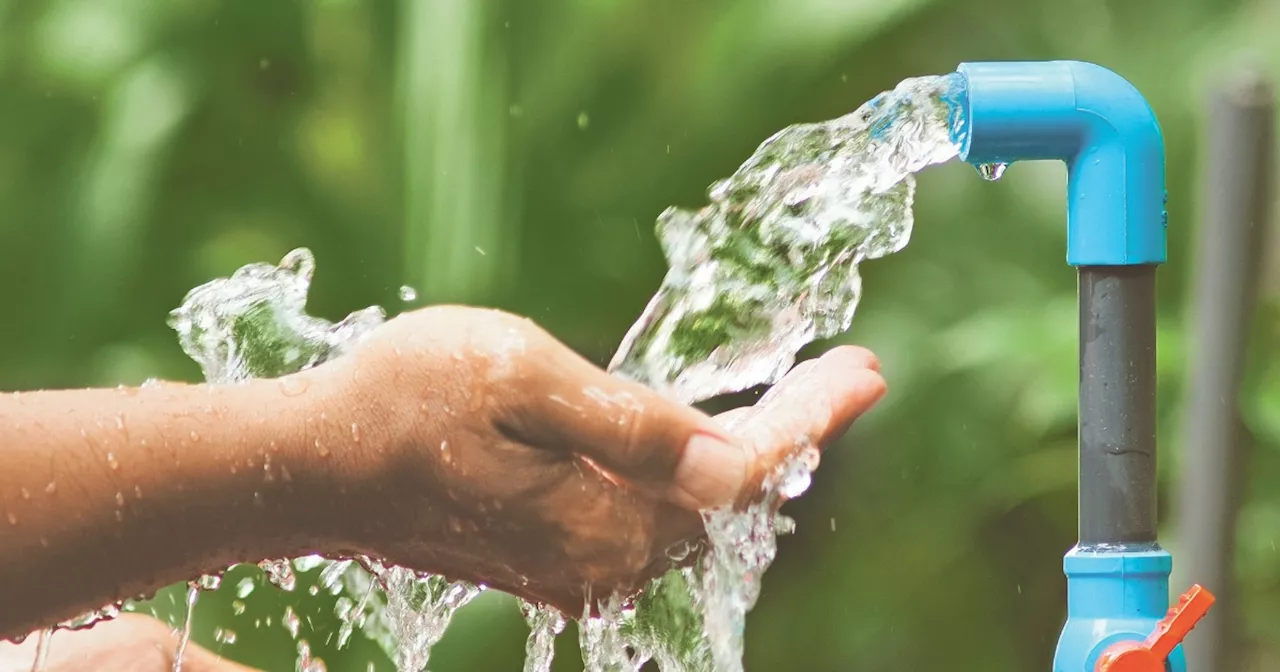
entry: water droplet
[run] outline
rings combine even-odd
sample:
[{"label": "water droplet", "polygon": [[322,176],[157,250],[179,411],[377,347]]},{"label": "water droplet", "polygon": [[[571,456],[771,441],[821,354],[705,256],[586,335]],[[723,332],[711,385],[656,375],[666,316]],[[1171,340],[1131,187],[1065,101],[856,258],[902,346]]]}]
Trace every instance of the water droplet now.
[{"label": "water droplet", "polygon": [[261,492],[255,491],[253,494],[253,500],[255,508],[265,508],[265,502]]},{"label": "water droplet", "polygon": [[294,376],[291,376],[280,379],[278,384],[281,391],[285,396],[298,396],[306,392],[309,388],[309,382],[305,379]]},{"label": "water droplet", "polygon": [[270,583],[289,593],[296,588],[296,579],[291,562],[286,559],[277,559],[275,560],[264,560],[259,563]]},{"label": "water droplet", "polygon": [[406,285],[399,287],[398,295],[401,301],[406,303],[416,301],[417,297],[417,292],[413,287]]},{"label": "water droplet", "polygon": [[7,511],[7,517],[8,521],[11,526],[16,526],[18,523],[18,518],[16,514],[11,511]]},{"label": "water droplet", "polygon": [[50,481],[45,488],[45,492],[51,495],[57,492],[57,486],[55,481]]},{"label": "water droplet", "polygon": [[117,430],[122,432],[126,432],[127,430],[125,422],[123,415],[117,415],[115,419],[116,423]]},{"label": "water droplet", "polygon": [[236,591],[236,596],[241,599],[245,598],[253,592],[256,586],[256,583],[252,577],[245,577],[237,584]]},{"label": "water droplet", "polygon": [[124,515],[122,510],[116,509],[114,512],[115,519],[119,522],[122,522]]},{"label": "water droplet", "polygon": [[833,517],[831,518],[830,519],[830,528],[832,532],[836,532],[836,521],[834,517]]},{"label": "water droplet", "polygon": [[1008,163],[987,163],[978,165],[977,169],[983,180],[990,181],[996,181],[1001,178],[1008,166]]},{"label": "water droplet", "polygon": [[487,254],[485,250],[478,246],[475,246],[474,248],[476,252],[480,254],[482,256],[487,256]]},{"label": "water droplet", "polygon": [[122,492],[118,491],[115,496],[115,499],[117,506],[123,507],[125,503],[125,498]]},{"label": "water droplet", "polygon": [[300,620],[293,610],[291,606],[286,606],[283,618],[282,623],[293,638],[297,638],[300,626]]},{"label": "water droplet", "polygon": [[353,442],[359,443],[361,439],[361,433],[358,424],[353,422],[351,425],[351,431]]},{"label": "water droplet", "polygon": [[24,487],[20,488],[21,497],[25,500],[29,500],[31,496],[29,490]]},{"label": "water droplet", "polygon": [[440,447],[442,458],[446,464],[452,463],[452,457],[447,439],[441,442]]},{"label": "water droplet", "polygon": [[316,449],[318,454],[322,457],[327,457],[330,453],[329,449],[323,444],[319,438],[314,440],[314,445]]},{"label": "water droplet", "polygon": [[136,499],[140,500],[144,498],[140,486],[134,485],[134,492]]},{"label": "water droplet", "polygon": [[189,435],[192,442],[198,443],[201,437],[196,430],[192,430]]},{"label": "water droplet", "polygon": [[230,629],[216,628],[214,635],[215,641],[220,644],[224,644],[231,645],[236,643],[236,633]]},{"label": "water droplet", "polygon": [[688,541],[681,541],[669,547],[666,552],[668,558],[674,562],[679,562],[685,560],[695,550],[695,544]]},{"label": "water droplet", "polygon": [[207,574],[201,576],[196,582],[195,584],[199,589],[209,591],[217,590],[221,583],[221,576],[217,574]]},{"label": "water droplet", "polygon": [[237,599],[232,601],[231,606],[233,614],[238,616],[243,614],[246,608],[246,604],[242,600]]},{"label": "water droplet", "polygon": [[586,111],[581,111],[577,118],[577,125],[581,130],[585,130],[589,127],[590,123],[590,117]]},{"label": "water droplet", "polygon": [[113,471],[117,471],[120,465],[112,452],[107,452],[106,456],[106,460],[109,466]]}]

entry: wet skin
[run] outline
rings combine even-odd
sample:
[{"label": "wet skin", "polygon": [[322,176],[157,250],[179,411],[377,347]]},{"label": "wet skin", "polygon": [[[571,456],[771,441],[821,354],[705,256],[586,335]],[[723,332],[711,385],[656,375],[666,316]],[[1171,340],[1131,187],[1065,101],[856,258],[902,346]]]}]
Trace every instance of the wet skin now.
[{"label": "wet skin", "polygon": [[668,566],[667,548],[703,535],[697,509],[751,500],[765,474],[803,438],[825,447],[886,392],[873,354],[846,346],[798,366],[754,406],[732,411],[733,437],[724,422],[600,370],[527,320],[496,311],[440,305],[392,319],[347,357],[284,378],[224,386],[166,384],[143,388],[38,392],[0,396],[0,590],[0,638],[21,634],[112,601],[138,595],[240,562],[308,554],[362,554],[456,578],[472,580],[577,614],[586,595],[634,590]]}]

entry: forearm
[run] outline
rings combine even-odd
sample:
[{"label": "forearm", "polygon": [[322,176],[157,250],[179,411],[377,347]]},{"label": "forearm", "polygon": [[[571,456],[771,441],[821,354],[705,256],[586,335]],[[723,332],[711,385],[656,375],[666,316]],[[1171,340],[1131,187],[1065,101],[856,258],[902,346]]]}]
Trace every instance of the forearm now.
[{"label": "forearm", "polygon": [[292,387],[274,380],[231,386],[162,385],[144,388],[23,393],[0,396],[0,606],[0,637],[12,636],[120,599],[151,593],[167,584],[223,569],[237,562],[292,555],[339,541],[324,538],[327,494],[338,486],[340,467],[317,457],[340,447],[324,445],[333,438],[332,423],[318,421],[311,409],[324,408],[325,387],[306,377]]}]

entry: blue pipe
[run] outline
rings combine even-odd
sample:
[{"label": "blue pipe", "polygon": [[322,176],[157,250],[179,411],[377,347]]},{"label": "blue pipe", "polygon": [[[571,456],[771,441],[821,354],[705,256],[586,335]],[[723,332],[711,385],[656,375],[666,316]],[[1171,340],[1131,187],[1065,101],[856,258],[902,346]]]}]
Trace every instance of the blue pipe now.
[{"label": "blue pipe", "polygon": [[960,159],[976,165],[1007,163],[1023,160],[1062,160],[1068,164],[1068,213],[1067,262],[1074,266],[1157,264],[1166,261],[1164,144],[1158,120],[1140,93],[1127,81],[1105,68],[1085,62],[1060,61],[967,63],[957,69],[967,80],[967,100]]},{"label": "blue pipe", "polygon": [[[1067,262],[1078,269],[1080,280],[1080,543],[1064,558],[1069,612],[1055,653],[1054,672],[1094,672],[1099,655],[1117,642],[1145,640],[1168,609],[1171,556],[1156,544],[1155,479],[1155,267],[1167,260],[1163,138],[1151,108],[1130,82],[1093,63],[1065,62],[965,63],[957,70],[964,78],[963,122],[955,130],[963,160],[976,165],[1010,163],[1026,160],[1062,160],[1068,165]],[[1180,646],[1168,657],[1169,672],[1186,672]]]}]

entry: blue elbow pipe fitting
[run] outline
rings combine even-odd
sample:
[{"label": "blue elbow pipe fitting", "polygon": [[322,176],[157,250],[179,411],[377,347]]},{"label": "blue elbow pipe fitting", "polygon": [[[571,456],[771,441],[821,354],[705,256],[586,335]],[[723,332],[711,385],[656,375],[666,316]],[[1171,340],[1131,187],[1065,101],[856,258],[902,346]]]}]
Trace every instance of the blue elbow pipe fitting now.
[{"label": "blue elbow pipe fitting", "polygon": [[1063,160],[1068,166],[1068,229],[1067,262],[1074,266],[1102,266],[1156,264],[1166,261],[1164,145],[1158,122],[1144,98],[1130,83],[1106,68],[1084,62],[1058,61],[1054,62],[994,62],[962,64],[957,71],[967,78],[966,123],[961,135],[961,159],[974,165],[1016,162],[1022,160]]}]

